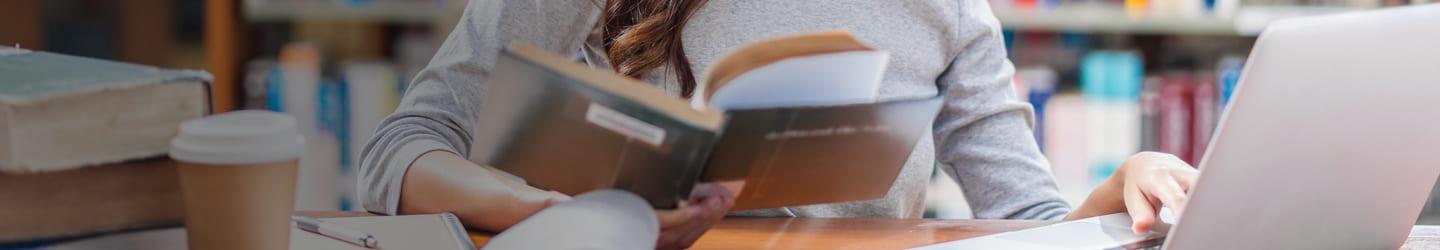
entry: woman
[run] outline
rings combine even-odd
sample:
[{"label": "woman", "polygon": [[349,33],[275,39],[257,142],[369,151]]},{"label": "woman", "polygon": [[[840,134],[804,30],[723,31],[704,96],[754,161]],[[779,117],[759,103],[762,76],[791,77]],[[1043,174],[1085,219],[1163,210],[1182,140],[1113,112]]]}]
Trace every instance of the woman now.
[{"label": "woman", "polygon": [[[694,93],[696,76],[721,55],[748,42],[784,34],[843,29],[873,46],[891,52],[891,60],[878,94],[882,99],[945,95],[946,102],[933,127],[934,136],[922,138],[886,197],[879,200],[740,212],[744,215],[828,217],[846,216],[913,218],[921,216],[925,186],[936,161],[955,167],[945,170],[961,184],[977,219],[1071,219],[1128,211],[1135,218],[1137,231],[1148,229],[1160,204],[1183,208],[1186,190],[1197,172],[1172,156],[1145,152],[1131,157],[1079,207],[1072,211],[1056,190],[1046,162],[1031,137],[1032,110],[1013,96],[1010,80],[1014,67],[1007,61],[998,24],[984,0],[875,1],[705,0],[624,0],[586,1],[476,0],[469,3],[459,23],[427,67],[418,74],[398,110],[385,121],[362,155],[360,189],[367,210],[389,214],[454,212],[470,227],[499,231],[552,204],[568,199],[564,195],[538,190],[465,159],[472,142],[471,134],[498,51],[517,40],[564,54],[580,54],[591,66],[644,80],[672,94],[687,97]],[[701,188],[682,209],[661,212],[661,247],[686,247],[729,211],[734,195],[717,188]]]}]

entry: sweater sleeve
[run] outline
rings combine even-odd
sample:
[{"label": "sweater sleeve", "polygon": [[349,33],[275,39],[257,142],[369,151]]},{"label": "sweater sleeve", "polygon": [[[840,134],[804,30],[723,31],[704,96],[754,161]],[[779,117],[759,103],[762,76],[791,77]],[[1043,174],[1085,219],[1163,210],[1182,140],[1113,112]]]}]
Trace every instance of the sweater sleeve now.
[{"label": "sweater sleeve", "polygon": [[467,157],[472,141],[472,132],[487,89],[487,82],[499,51],[513,42],[525,42],[557,53],[568,54],[579,52],[586,36],[594,26],[600,10],[589,0],[471,0],[466,6],[458,23],[426,67],[419,72],[408,88],[397,110],[383,121],[360,155],[357,188],[364,208],[368,211],[392,215],[397,213],[404,176],[411,163],[422,154],[437,150],[449,151]]},{"label": "sweater sleeve", "polygon": [[955,179],[962,188],[976,219],[1059,219],[1069,212],[1069,206],[1060,196],[1046,161],[1034,140],[1031,129],[1034,124],[1032,107],[1016,98],[1011,80],[1014,69],[1007,57],[998,23],[985,0],[960,0],[962,9],[958,25],[960,37],[955,40],[959,49],[947,70],[940,76],[937,84],[946,101],[934,125],[937,150],[937,160],[950,166],[945,172]]}]

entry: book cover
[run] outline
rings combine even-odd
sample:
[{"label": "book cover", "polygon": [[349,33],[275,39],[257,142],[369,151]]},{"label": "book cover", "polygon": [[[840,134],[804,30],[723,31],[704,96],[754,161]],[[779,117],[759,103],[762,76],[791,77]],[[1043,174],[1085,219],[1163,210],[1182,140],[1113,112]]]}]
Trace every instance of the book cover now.
[{"label": "book cover", "polygon": [[716,144],[701,180],[710,181],[744,180],[744,187],[738,195],[733,211],[874,199],[882,198],[892,185],[920,137],[925,134],[939,109],[942,98],[936,97],[846,105],[749,109],[727,111],[728,124]]},{"label": "book cover", "polygon": [[199,81],[208,83],[212,78],[207,72],[188,70],[168,70],[147,66],[21,49],[10,47],[0,46],[0,75],[5,76],[0,85],[0,103],[10,104],[39,101],[59,96],[80,94],[154,83]]},{"label": "book cover", "polygon": [[[653,108],[658,105],[610,93],[634,93],[612,91],[584,81],[604,81],[633,84],[631,91],[654,91],[653,95],[665,95],[654,88],[616,76],[601,74],[601,79],[582,79],[583,75],[567,74],[549,66],[590,71],[582,65],[542,65],[519,54],[540,51],[521,48],[503,51],[494,69],[489,94],[486,98],[471,154],[472,160],[493,166],[523,178],[532,186],[573,195],[592,190],[610,188],[627,190],[644,197],[656,207],[674,207],[680,199],[685,198],[698,176],[720,128],[720,113],[690,110],[687,104],[679,100],[644,99],[674,108],[667,111]],[[708,117],[704,121],[686,120],[682,117]]]},{"label": "book cover", "polygon": [[5,47],[0,47],[0,98],[0,173],[30,173],[62,170],[164,155],[181,121],[202,116],[209,111],[208,84],[212,76],[200,71],[162,69],[146,66]]},{"label": "book cover", "polygon": [[[518,44],[502,52],[495,67],[471,152],[472,160],[506,171],[537,187],[573,195],[597,189],[622,189],[642,196],[655,208],[672,208],[688,196],[692,186],[701,181],[745,181],[735,209],[765,208],[880,198],[888,190],[920,136],[930,127],[942,101],[939,96],[900,100],[868,101],[873,91],[846,90],[833,100],[806,99],[794,105],[726,97],[717,99],[737,100],[742,108],[725,110],[698,105],[666,94],[648,84],[602,71],[597,71],[533,47]],[[702,93],[747,92],[761,87],[732,82],[733,86],[712,87]],[[755,68],[757,72],[771,65],[787,65],[784,59],[769,58],[763,65],[732,65],[728,68]],[[727,71],[718,75],[728,79],[746,79],[744,72]],[[886,58],[882,55],[847,54],[854,58]],[[829,104],[841,100],[868,100],[860,103]],[[855,63],[872,67],[878,64]]]}]

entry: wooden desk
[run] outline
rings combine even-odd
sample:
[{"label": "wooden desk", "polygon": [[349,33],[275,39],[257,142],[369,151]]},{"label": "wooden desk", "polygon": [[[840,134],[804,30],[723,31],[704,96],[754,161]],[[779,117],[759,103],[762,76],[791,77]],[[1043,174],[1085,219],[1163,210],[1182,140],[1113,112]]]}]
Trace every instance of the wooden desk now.
[{"label": "wooden desk", "polygon": [[[1041,226],[1055,223],[1046,221],[990,220],[893,219],[857,218],[727,218],[712,228],[696,242],[692,249],[859,249],[901,249]],[[358,212],[318,211],[304,211],[297,213],[317,217],[336,217],[373,216],[373,214]],[[493,234],[471,230],[469,236],[477,246],[483,246]]]},{"label": "wooden desk", "polygon": [[[693,249],[900,249],[1046,225],[1053,223],[1046,221],[965,220],[911,219],[832,218],[727,218],[710,230],[696,242]],[[482,245],[491,237],[489,233],[471,232],[470,236],[477,246]]]}]

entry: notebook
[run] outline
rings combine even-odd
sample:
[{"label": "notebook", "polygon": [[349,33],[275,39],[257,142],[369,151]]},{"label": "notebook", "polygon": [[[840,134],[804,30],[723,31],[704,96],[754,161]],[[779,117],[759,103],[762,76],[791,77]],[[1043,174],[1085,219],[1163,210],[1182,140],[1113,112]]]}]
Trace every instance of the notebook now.
[{"label": "notebook", "polygon": [[[320,218],[327,223],[333,223],[351,229],[368,233],[375,237],[380,245],[379,249],[399,249],[472,250],[476,249],[456,216],[450,213],[423,215],[343,217],[339,218]],[[291,227],[291,249],[323,250],[339,250],[368,249],[350,243],[302,230],[297,227]]]}]

